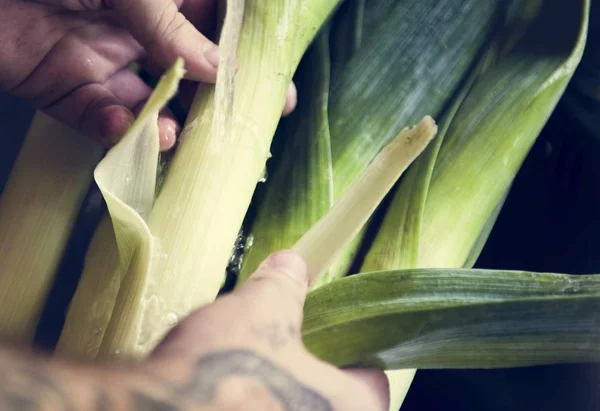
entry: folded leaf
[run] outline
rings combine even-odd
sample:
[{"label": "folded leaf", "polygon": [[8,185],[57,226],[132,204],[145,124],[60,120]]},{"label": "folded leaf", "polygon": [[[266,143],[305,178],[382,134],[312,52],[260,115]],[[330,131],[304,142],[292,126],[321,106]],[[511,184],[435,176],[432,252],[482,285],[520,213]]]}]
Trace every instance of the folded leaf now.
[{"label": "folded leaf", "polygon": [[325,216],[321,219],[293,246],[302,255],[307,263],[309,276],[309,285],[314,286],[331,265],[337,256],[352,240],[362,228],[386,195],[409,165],[420,155],[437,133],[437,127],[431,117],[425,117],[420,123],[409,129],[404,130],[389,144],[380,153]]},{"label": "folded leaf", "polygon": [[[179,59],[160,81],[144,108],[126,134],[98,165],[94,174],[98,185],[106,201],[110,214],[100,224],[87,253],[83,275],[70,307],[58,346],[58,351],[66,355],[92,358],[97,355],[113,314],[119,293],[132,292],[129,286],[121,287],[124,276],[147,272],[155,241],[148,229],[146,221],[154,202],[159,150],[158,113],[175,94],[179,81],[184,75],[183,60]],[[128,324],[124,332],[138,332],[138,324],[126,321],[130,318],[122,318]],[[123,298],[131,304],[135,304],[138,300]]]}]

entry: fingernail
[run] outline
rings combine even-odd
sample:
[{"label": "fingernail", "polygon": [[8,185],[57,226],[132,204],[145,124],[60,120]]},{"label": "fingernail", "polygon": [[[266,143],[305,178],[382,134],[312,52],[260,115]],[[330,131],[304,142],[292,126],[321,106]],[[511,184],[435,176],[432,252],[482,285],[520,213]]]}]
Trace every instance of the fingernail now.
[{"label": "fingernail", "polygon": [[220,51],[218,46],[214,45],[212,47],[207,50],[204,54],[205,59],[215,68],[218,68],[220,61]]},{"label": "fingernail", "polygon": [[296,87],[291,83],[286,93],[284,108],[283,111],[282,116],[285,117],[292,113],[297,105],[298,100],[297,91]]},{"label": "fingernail", "polygon": [[296,251],[290,250],[285,250],[271,254],[265,262],[267,267],[279,272],[281,272],[289,276],[303,286],[308,283],[307,267],[304,260]]}]

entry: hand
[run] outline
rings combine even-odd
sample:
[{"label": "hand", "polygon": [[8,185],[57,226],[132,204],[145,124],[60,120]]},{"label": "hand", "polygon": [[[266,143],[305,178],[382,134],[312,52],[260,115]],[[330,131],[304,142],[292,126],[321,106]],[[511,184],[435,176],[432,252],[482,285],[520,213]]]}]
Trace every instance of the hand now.
[{"label": "hand", "polygon": [[[115,143],[125,132],[152,91],[127,65],[139,59],[153,74],[159,74],[179,56],[185,59],[188,80],[210,82],[216,81],[219,52],[215,44],[200,32],[211,33],[216,19],[216,0],[67,0],[0,0],[0,89],[25,99],[41,110],[109,146]],[[179,126],[170,113],[164,110],[159,121],[162,150],[173,146]],[[290,112],[295,104],[295,90],[292,85],[289,90],[284,113]],[[189,98],[194,91],[181,93]]]},{"label": "hand", "polygon": [[186,381],[177,388],[193,406],[214,406],[209,410],[309,410],[313,411],[346,410],[387,410],[388,385],[384,372],[369,370],[350,370],[342,371],[315,358],[302,345],[300,333],[304,301],[308,286],[307,270],[304,262],[295,252],[285,251],[273,255],[265,261],[242,288],[197,312],[177,327],[154,352],[151,362],[157,371],[169,377],[171,385]]},{"label": "hand", "polygon": [[106,409],[115,410],[196,410],[215,411],[236,410],[327,411],[331,410],[388,411],[388,388],[385,373],[373,370],[340,370],[317,359],[303,347],[300,336],[303,305],[307,289],[306,265],[295,252],[284,251],[272,255],[241,288],[192,314],[170,333],[145,364],[127,369],[106,368],[59,364],[45,366],[38,360],[27,365],[15,366],[14,356],[0,357],[0,405],[7,404],[6,410],[16,406],[60,410]]}]

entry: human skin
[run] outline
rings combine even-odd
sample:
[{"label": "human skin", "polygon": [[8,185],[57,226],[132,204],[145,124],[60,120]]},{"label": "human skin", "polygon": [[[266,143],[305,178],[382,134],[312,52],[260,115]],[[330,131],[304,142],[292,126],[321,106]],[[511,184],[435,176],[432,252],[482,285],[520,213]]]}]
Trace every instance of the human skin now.
[{"label": "human skin", "polygon": [[145,362],[133,364],[103,365],[72,362],[63,359],[19,354],[8,348],[0,349],[0,410],[114,410],[177,411],[181,410],[228,411],[238,410],[325,411],[337,410],[376,411],[388,410],[388,388],[385,373],[375,370],[340,370],[316,358],[305,349],[300,338],[303,305],[308,286],[306,266],[301,257],[293,251],[281,251],[270,256],[241,288],[194,313],[172,330]]},{"label": "human skin", "polygon": [[[151,73],[158,76],[180,56],[184,58],[188,82],[179,92],[185,105],[190,105],[197,82],[215,82],[219,59],[219,48],[207,37],[213,33],[216,20],[216,0],[0,0],[0,90],[25,99],[37,108],[109,146],[113,145],[126,131],[152,90],[129,66],[132,62],[139,62]],[[161,113],[159,124],[161,148],[165,151],[174,145],[179,126],[170,112],[166,110]],[[292,111],[296,101],[295,88],[291,84],[286,100],[284,115]]]}]

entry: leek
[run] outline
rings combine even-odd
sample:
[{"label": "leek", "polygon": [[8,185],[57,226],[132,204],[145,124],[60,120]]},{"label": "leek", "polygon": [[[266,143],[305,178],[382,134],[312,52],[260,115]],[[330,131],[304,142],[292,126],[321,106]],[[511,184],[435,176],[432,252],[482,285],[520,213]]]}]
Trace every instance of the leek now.
[{"label": "leek", "polygon": [[103,152],[100,146],[64,125],[38,111],[35,116],[2,194],[0,201],[0,332],[4,339],[28,344],[32,342],[35,330],[78,212],[92,181],[92,173]]},{"label": "leek", "polygon": [[[309,173],[323,159],[314,157],[298,162],[288,153],[282,155],[281,163],[271,175],[266,194],[258,205],[257,217],[250,229],[254,244],[246,254],[239,281],[243,282],[266,256],[277,249],[291,247],[300,236],[311,228],[313,222],[305,217],[307,210],[315,210],[321,197],[306,194],[306,184],[322,185],[322,190],[333,189],[333,204],[343,195],[385,145],[405,127],[415,124],[426,115],[436,116],[441,113],[466,74],[471,70],[477,56],[489,37],[490,27],[497,20],[501,2],[488,2],[483,6],[477,1],[450,1],[443,4],[433,0],[419,2],[378,0],[363,4],[359,1],[350,2],[351,16],[364,16],[367,22],[362,33],[345,37],[360,38],[362,43],[353,56],[344,64],[337,62],[336,71],[332,72],[327,102],[328,106],[327,116],[302,111],[302,121],[319,123],[319,134],[328,131],[322,123],[327,121],[332,155],[331,165],[333,176],[332,183]],[[323,281],[333,280],[346,274],[360,238],[339,257]],[[296,128],[297,134],[286,133],[282,128],[282,136],[298,145],[308,144],[325,139],[323,135],[301,135],[311,131],[301,124]],[[313,79],[312,83],[323,89],[323,72],[326,66],[300,75]],[[300,110],[306,104],[312,107],[320,107],[324,102],[306,95],[312,101],[300,102]],[[350,19],[340,26],[352,26],[352,30],[339,29],[343,34],[356,32],[355,23]],[[447,70],[446,61],[453,61],[453,70]],[[437,41],[440,36],[449,39],[444,43]],[[334,25],[333,39],[339,38],[342,34],[336,34]],[[327,60],[322,56],[321,64],[327,66]],[[364,13],[355,10],[365,5]],[[273,219],[273,215],[282,216],[281,220]],[[327,211],[321,206],[319,213]]]},{"label": "leek", "polygon": [[[301,56],[321,25],[337,4],[334,0],[299,3],[288,0],[267,3],[255,0],[245,2],[244,16],[237,48],[235,23],[241,16],[238,2],[228,2],[225,26],[220,43],[222,59],[216,88],[206,85],[200,88],[181,138],[181,142],[164,178],[161,189],[156,199],[154,190],[157,156],[150,119],[175,91],[178,77],[176,68],[165,77],[163,92],[156,91],[145,109],[146,117],[138,119],[128,134],[106,157],[94,173],[108,205],[119,250],[119,271],[123,277],[109,322],[102,334],[98,355],[136,357],[145,355],[179,319],[194,309],[213,300],[222,283],[229,255],[256,186],[269,155],[269,147],[283,106],[285,92]],[[234,81],[228,77],[236,51],[240,69]],[[90,310],[89,306],[72,305],[71,310]]]},{"label": "leek", "polygon": [[[569,29],[560,33],[565,39],[550,50],[541,48],[551,34],[547,32],[560,14],[561,1],[545,3],[532,20],[527,20],[529,25],[518,39],[511,33],[507,38],[511,48],[499,47],[507,54],[498,56],[498,61],[483,61],[484,72],[465,87],[466,97],[459,98],[444,120],[444,125],[435,145],[429,147],[427,154],[418,159],[400,185],[361,267],[361,272],[420,267],[461,267],[473,264],[497,216],[511,183],[530,148],[564,90],[580,60],[586,38],[589,3],[582,1],[561,24]],[[328,337],[311,335],[311,323],[319,311],[316,305],[307,304],[306,344],[318,346]],[[371,288],[358,277],[347,279],[345,287],[358,287],[368,300]],[[385,333],[392,334],[403,326],[393,320],[394,310],[386,312],[389,319]],[[439,310],[429,310],[423,300],[423,321],[432,321],[441,315]],[[456,283],[456,295],[447,295],[450,306],[461,291],[477,284]],[[531,335],[523,338],[523,348],[542,344]],[[508,313],[513,299],[519,300],[516,292],[502,301],[498,309],[505,305]],[[555,352],[556,359],[547,358],[543,361],[561,361],[560,356],[574,358],[572,352]],[[337,342],[348,341],[340,332],[341,322],[334,326]],[[535,275],[524,274],[513,279],[526,284]],[[333,283],[328,291],[343,294],[342,284]],[[511,340],[507,338],[505,345],[498,344],[496,350],[509,352]],[[350,299],[345,301],[349,324],[359,325],[350,318]],[[568,287],[564,291],[565,307],[571,307]],[[488,327],[494,329],[499,327],[490,317]],[[411,371],[402,371],[407,382],[411,379]],[[586,337],[590,343],[595,338],[592,330]],[[404,295],[401,285],[396,291],[397,297]],[[405,325],[412,329],[423,329],[417,324]],[[403,379],[401,374],[389,373],[393,378]],[[362,308],[366,307],[364,301],[353,301]],[[432,286],[427,292],[437,293],[437,286]],[[522,329],[515,329],[513,338],[517,338]],[[574,321],[577,311],[567,313]],[[331,311],[333,304],[320,303]],[[396,278],[412,274],[399,272]],[[373,336],[372,341],[375,346],[379,338]],[[575,342],[569,349],[576,350],[578,346]],[[327,320],[322,315],[316,323]],[[579,323],[589,326],[585,318]],[[511,326],[505,323],[507,335]],[[337,352],[341,351],[341,343],[336,346]],[[472,311],[482,309],[475,304]],[[337,304],[346,299],[340,296]],[[554,332],[545,324],[548,333]],[[445,325],[452,326],[448,318]],[[471,342],[465,337],[465,345]],[[402,351],[393,351],[400,356]]]}]

